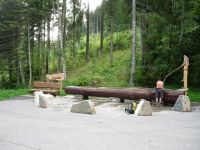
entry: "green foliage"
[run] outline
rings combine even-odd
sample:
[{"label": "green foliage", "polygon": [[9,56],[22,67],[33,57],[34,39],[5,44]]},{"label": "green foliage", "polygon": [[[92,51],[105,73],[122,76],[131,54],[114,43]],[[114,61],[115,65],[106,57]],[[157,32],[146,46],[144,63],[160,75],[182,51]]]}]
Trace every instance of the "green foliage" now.
[{"label": "green foliage", "polygon": [[160,63],[158,64],[153,65],[155,66],[138,66],[136,69],[136,85],[143,86],[150,86],[154,85],[158,78],[161,78],[162,81],[167,74],[168,68],[168,66],[166,65],[160,65]]},{"label": "green foliage", "polygon": [[113,45],[115,49],[124,49],[131,48],[131,44],[132,44],[131,42],[132,38],[132,34],[130,30],[124,30],[126,31],[115,33],[113,36],[113,41],[114,45]]},{"label": "green foliage", "polygon": [[[116,50],[120,50],[124,49],[131,48],[132,42],[132,34],[131,30],[124,30],[126,31],[116,32],[113,34],[113,45],[114,51]],[[110,50],[110,37],[108,36],[107,35],[104,39],[104,50],[107,52],[111,51]],[[95,39],[96,42],[99,46],[99,42],[98,40],[100,39],[96,38],[98,39]]]},{"label": "green foliage", "polygon": [[64,89],[63,88],[60,92],[60,96],[66,96]]},{"label": "green foliage", "polygon": [[9,82],[9,78],[7,73],[6,72],[2,72],[0,75],[0,88],[3,88],[4,86],[4,89]]},{"label": "green foliage", "polygon": [[5,89],[7,90],[3,89],[0,89],[0,100],[4,100],[14,97],[23,95],[28,94],[28,89]]},{"label": "green foliage", "polygon": [[[166,0],[162,6],[163,1],[157,1],[150,3],[149,7],[150,7],[152,12],[148,13],[150,15],[145,17],[149,19],[144,22],[146,30],[145,29],[144,39],[147,50],[146,55],[146,63],[144,68],[147,68],[142,70],[143,73],[148,70],[148,73],[145,74],[144,80],[140,79],[146,84],[154,78],[158,76],[163,79],[168,73],[182,64],[183,60],[183,55],[187,55],[190,59],[190,63],[193,64],[189,66],[189,86],[193,86],[200,87],[200,79],[199,70],[199,62],[199,50],[200,24],[199,20],[200,20],[199,0],[190,0],[188,1],[174,1],[174,3],[170,3]],[[179,81],[182,80],[182,70],[170,76],[167,80],[168,83],[174,83],[179,84]],[[156,68],[152,68],[153,65]],[[182,33],[182,38],[180,37]]]}]

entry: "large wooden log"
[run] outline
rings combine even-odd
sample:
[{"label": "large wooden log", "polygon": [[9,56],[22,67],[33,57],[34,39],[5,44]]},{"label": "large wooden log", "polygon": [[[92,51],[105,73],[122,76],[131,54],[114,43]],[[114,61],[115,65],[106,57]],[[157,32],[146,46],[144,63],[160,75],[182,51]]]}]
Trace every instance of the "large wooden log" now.
[{"label": "large wooden log", "polygon": [[[127,99],[134,100],[145,99],[149,101],[151,101],[155,100],[155,89],[147,88],[106,88],[102,87],[100,88],[82,87],[72,87],[70,86],[65,88],[65,93],[70,94],[74,94],[83,95],[86,99],[88,96],[107,97],[114,97],[122,99],[120,100]],[[164,97],[163,99],[164,103],[175,103],[179,95],[184,95],[184,91],[182,90],[173,90],[165,89],[164,92]]]}]

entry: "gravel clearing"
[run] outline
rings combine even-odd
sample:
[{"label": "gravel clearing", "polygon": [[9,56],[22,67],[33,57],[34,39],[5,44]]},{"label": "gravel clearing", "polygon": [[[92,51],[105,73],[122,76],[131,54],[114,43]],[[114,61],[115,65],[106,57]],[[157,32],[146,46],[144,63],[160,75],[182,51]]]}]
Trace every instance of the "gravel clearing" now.
[{"label": "gravel clearing", "polygon": [[140,116],[136,117],[132,115],[128,115],[124,113],[124,109],[131,101],[126,100],[124,104],[120,103],[118,99],[110,98],[98,98],[92,97],[91,99],[95,104],[97,113],[94,115],[71,113],[70,110],[72,104],[81,100],[81,97],[76,96],[75,98],[68,99],[65,97],[57,97],[58,101],[62,101],[66,106],[64,110],[55,109],[45,109],[33,106],[33,97],[28,95],[26,96],[18,97],[5,101],[0,101],[0,150],[124,150],[128,149],[143,150],[194,150],[200,150],[200,103],[192,103],[192,112],[171,112],[172,106],[162,107],[153,107],[153,116],[143,117],[145,116]]}]

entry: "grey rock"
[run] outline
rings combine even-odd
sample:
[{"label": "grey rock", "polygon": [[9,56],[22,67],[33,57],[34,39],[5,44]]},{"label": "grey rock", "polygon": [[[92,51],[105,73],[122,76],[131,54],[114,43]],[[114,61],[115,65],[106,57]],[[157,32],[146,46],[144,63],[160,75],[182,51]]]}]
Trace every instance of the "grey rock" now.
[{"label": "grey rock", "polygon": [[50,94],[40,94],[39,97],[39,106],[43,108],[46,108],[50,106],[54,98],[54,96]]},{"label": "grey rock", "polygon": [[191,106],[189,97],[184,95],[180,95],[177,100],[172,110],[174,111],[189,112],[191,111]]},{"label": "grey rock", "polygon": [[149,101],[147,101],[143,99],[141,101],[140,99],[139,105],[138,103],[137,107],[135,111],[135,114],[133,115],[138,116],[152,116],[152,109]]},{"label": "grey rock", "polygon": [[71,112],[78,113],[92,114],[96,113],[95,106],[94,108],[94,103],[90,100],[87,100],[80,102],[72,105],[71,110]]},{"label": "grey rock", "polygon": [[69,104],[69,100],[71,99],[68,99],[65,97],[62,98],[58,96],[55,98],[54,99],[53,95],[47,94],[40,94],[39,97],[39,106],[43,108],[46,108],[50,110],[57,111],[65,111],[67,108],[67,106],[69,107],[71,106],[68,106]]},{"label": "grey rock", "polygon": [[34,93],[34,105],[39,107],[39,95],[43,95],[43,91],[37,91],[35,92]]}]

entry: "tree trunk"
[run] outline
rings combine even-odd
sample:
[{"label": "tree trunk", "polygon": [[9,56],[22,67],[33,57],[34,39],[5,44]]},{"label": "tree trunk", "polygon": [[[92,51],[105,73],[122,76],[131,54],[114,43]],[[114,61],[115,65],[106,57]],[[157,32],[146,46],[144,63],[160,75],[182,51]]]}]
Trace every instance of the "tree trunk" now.
[{"label": "tree trunk", "polygon": [[141,43],[142,57],[142,65],[145,66],[146,62],[145,61],[145,57],[146,53],[144,39],[144,28],[145,24],[144,26],[144,20],[143,15],[140,15],[140,27],[141,39]]},{"label": "tree trunk", "polygon": [[182,4],[181,17],[181,31],[179,41],[180,50],[182,46],[183,33],[184,29],[184,22],[185,8],[185,0],[182,0]]},{"label": "tree trunk", "polygon": [[[99,56],[101,59],[103,51],[103,47],[104,33],[104,12],[102,7],[101,14],[101,30],[100,41],[100,45]],[[102,4],[103,4],[103,3],[102,2]],[[102,6],[103,8],[103,5]]]},{"label": "tree trunk", "polygon": [[45,41],[46,37],[46,22],[44,18],[44,26],[43,31],[44,29],[44,34],[43,39],[44,37],[43,42],[44,50],[42,52],[42,81],[44,81],[45,73],[45,67],[46,53],[46,42],[45,44],[46,40]]},{"label": "tree trunk", "polygon": [[97,18],[96,21],[97,19],[96,24],[96,31],[97,35],[99,31],[99,25],[98,27],[99,23],[99,22],[98,18],[99,19],[97,14]]},{"label": "tree trunk", "polygon": [[47,44],[46,59],[46,73],[49,74],[50,72],[49,62],[50,60],[50,27],[51,15],[49,15],[47,19]]},{"label": "tree trunk", "polygon": [[87,17],[87,32],[86,45],[86,58],[85,58],[87,63],[88,63],[90,58],[89,59],[90,55],[89,57],[90,54],[89,49],[89,0],[88,3],[87,14],[86,19]]},{"label": "tree trunk", "polygon": [[[73,40],[72,38],[73,46],[73,58],[74,60],[76,56],[75,45],[75,25],[73,28]],[[75,24],[75,23],[74,22],[74,24]]]},{"label": "tree trunk", "polygon": [[[30,49],[33,50],[35,46],[35,42],[34,39],[35,41],[34,37],[35,37],[34,25],[30,24],[30,21],[29,23],[29,30],[30,28],[29,32],[30,36],[29,35],[30,41]],[[32,66],[36,66],[34,65],[36,61],[34,61],[35,59],[34,58],[34,54],[32,51],[31,56],[31,60]],[[33,67],[32,68],[33,70]]]},{"label": "tree trunk", "polygon": [[76,23],[75,16],[76,15],[75,8],[75,3],[73,3],[73,33],[72,37],[73,35],[72,40],[72,42],[73,46],[72,44],[73,48],[72,47],[73,54],[73,58],[74,60],[76,56],[75,45],[75,33],[76,25],[75,21]]},{"label": "tree trunk", "polygon": [[62,16],[62,22],[61,20],[62,26],[62,30],[63,28],[62,32],[63,36],[62,34],[63,38],[63,48],[66,48],[66,28],[67,22],[66,13],[67,5],[66,7],[67,3],[66,5],[66,0],[63,0]]},{"label": "tree trunk", "polygon": [[[14,68],[12,63],[10,63],[10,58],[14,57],[13,56],[13,55],[9,58],[7,58],[8,70],[9,76],[9,80],[11,83],[14,82],[14,72],[13,74],[14,70],[13,68]],[[11,53],[12,55],[12,52]],[[18,72],[19,72],[19,71],[18,70]]]},{"label": "tree trunk", "polygon": [[16,42],[15,47],[17,51],[16,52],[17,59],[19,67],[19,71],[21,79],[21,82],[24,87],[25,83],[25,80],[23,68],[20,56],[19,51],[20,39],[19,30],[16,26],[16,40],[15,38]]},{"label": "tree trunk", "polygon": [[[58,58],[57,62],[58,60],[57,65],[57,72],[60,73],[61,71],[61,55],[59,51],[58,53]],[[59,44],[57,48],[60,49]]]},{"label": "tree trunk", "polygon": [[[20,75],[19,62],[19,58],[17,57],[15,62],[16,64],[16,75],[17,83],[17,87],[21,86],[20,85]],[[17,47],[14,48],[17,49]],[[18,52],[17,51],[17,53],[18,53]],[[18,57],[18,54],[17,55]]]},{"label": "tree trunk", "polygon": [[32,83],[32,69],[31,60],[31,56],[30,43],[30,30],[29,19],[28,21],[28,56],[29,62],[28,60],[29,64],[29,87],[31,87]]},{"label": "tree trunk", "polygon": [[135,66],[136,58],[135,60],[136,56],[135,57],[136,53],[136,1],[134,0],[132,0],[132,54],[131,69],[130,78],[129,85],[130,85],[134,86],[134,82],[135,76],[134,78],[135,72],[135,68],[136,64]]},{"label": "tree trunk", "polygon": [[20,57],[19,59],[19,64],[20,74],[22,82],[22,85],[25,85],[26,84],[25,81],[24,73],[22,64],[21,59]]},{"label": "tree trunk", "polygon": [[[16,73],[17,87],[21,86],[20,85],[20,76],[19,61],[18,46],[19,42],[18,44],[19,40],[18,42],[19,36],[18,38],[19,34],[18,36],[18,30],[16,26],[15,31],[15,35],[16,33],[15,40],[16,41],[14,45],[14,49],[16,52],[16,54],[13,52],[9,55],[13,56],[16,55],[15,65],[16,65]],[[10,77],[10,72],[9,75]],[[11,68],[10,66],[9,68]]]},{"label": "tree trunk", "polygon": [[[61,71],[61,43],[62,45],[61,41],[62,43],[61,38],[62,34],[61,33],[61,16],[60,11],[58,15],[59,15],[58,18],[59,16],[58,21],[58,39],[57,46],[58,52],[57,50],[58,57],[57,72],[60,73]],[[59,4],[58,7],[59,9]]]},{"label": "tree trunk", "polygon": [[67,77],[66,70],[65,53],[65,49],[66,33],[66,0],[63,0],[62,12],[61,29],[61,41],[63,42],[61,42],[62,58],[62,71],[64,74],[64,81]]},{"label": "tree trunk", "polygon": [[113,18],[111,14],[110,19],[110,65],[112,65],[113,61]]},{"label": "tree trunk", "polygon": [[19,71],[20,73],[19,68],[19,62],[17,58],[16,60],[16,77],[17,83],[17,87],[19,87],[20,83],[20,77],[19,79],[20,76]]},{"label": "tree trunk", "polygon": [[40,59],[41,55],[41,23],[39,23],[38,26],[38,56],[37,60],[38,70],[38,76],[39,74],[38,78],[40,79],[41,73],[41,69],[40,71],[41,65]]}]

